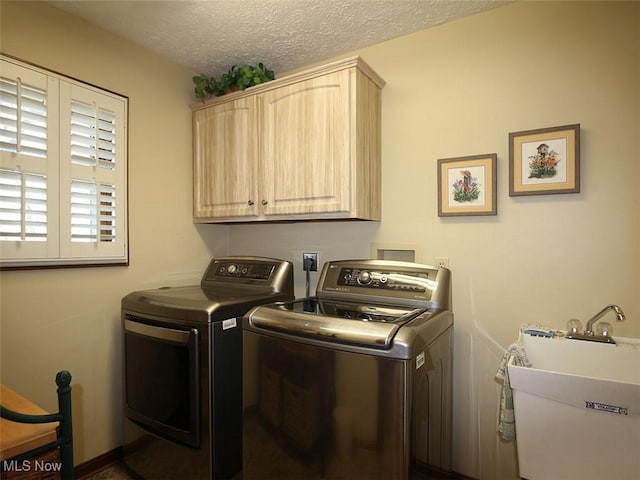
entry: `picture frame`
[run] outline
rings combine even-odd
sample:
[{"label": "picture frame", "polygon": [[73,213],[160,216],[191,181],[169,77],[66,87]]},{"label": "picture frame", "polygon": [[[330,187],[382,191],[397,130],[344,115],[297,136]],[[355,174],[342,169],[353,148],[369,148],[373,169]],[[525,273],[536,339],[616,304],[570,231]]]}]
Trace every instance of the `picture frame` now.
[{"label": "picture frame", "polygon": [[497,154],[492,153],[455,158],[438,159],[437,163],[438,201],[438,217],[465,216],[497,215]]},{"label": "picture frame", "polygon": [[573,124],[547,128],[509,133],[509,196],[517,196],[574,193],[580,193],[580,124]]}]

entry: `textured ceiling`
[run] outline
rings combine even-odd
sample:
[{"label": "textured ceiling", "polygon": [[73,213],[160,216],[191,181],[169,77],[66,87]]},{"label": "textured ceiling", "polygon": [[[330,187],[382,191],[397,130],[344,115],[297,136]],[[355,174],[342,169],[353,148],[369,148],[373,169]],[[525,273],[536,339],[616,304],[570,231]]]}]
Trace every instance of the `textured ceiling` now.
[{"label": "textured ceiling", "polygon": [[138,0],[122,1],[92,0],[76,1],[49,1],[56,7],[79,16],[103,28],[198,72],[219,76],[233,65],[263,63],[278,73],[295,69],[387,40],[503,5],[511,0],[496,0],[190,0],[156,1]]}]

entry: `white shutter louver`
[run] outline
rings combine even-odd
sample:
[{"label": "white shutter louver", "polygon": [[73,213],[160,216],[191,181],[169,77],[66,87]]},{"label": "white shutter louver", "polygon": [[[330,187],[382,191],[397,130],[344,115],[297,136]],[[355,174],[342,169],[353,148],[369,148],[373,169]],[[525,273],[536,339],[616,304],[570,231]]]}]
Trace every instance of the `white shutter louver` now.
[{"label": "white shutter louver", "polygon": [[15,171],[0,170],[0,240],[29,241],[47,241],[47,182],[44,176]]},{"label": "white shutter louver", "polygon": [[116,224],[115,187],[111,185],[99,185],[92,183],[74,180],[71,185],[71,242],[113,242],[116,237]]},{"label": "white shutter louver", "polygon": [[116,239],[116,206],[115,187],[112,185],[106,185],[102,184],[100,190],[100,242],[114,242]]},{"label": "white shutter louver", "polygon": [[116,130],[115,123],[116,117],[114,113],[101,108],[76,101],[71,101],[71,159],[74,164],[88,166],[96,166],[102,168],[115,169],[116,138]]},{"label": "white shutter louver", "polygon": [[0,78],[0,150],[43,158],[47,155],[47,92],[43,90],[22,83],[21,78],[15,79]]}]

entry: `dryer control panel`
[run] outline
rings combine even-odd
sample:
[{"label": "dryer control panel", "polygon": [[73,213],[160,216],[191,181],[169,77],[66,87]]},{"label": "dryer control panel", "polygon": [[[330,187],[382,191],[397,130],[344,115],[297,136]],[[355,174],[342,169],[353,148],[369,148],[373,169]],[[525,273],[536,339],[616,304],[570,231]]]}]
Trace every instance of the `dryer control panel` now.
[{"label": "dryer control panel", "polygon": [[235,257],[220,257],[212,259],[201,280],[201,286],[206,289],[232,287],[246,285],[258,286],[275,291],[282,291],[293,287],[292,263],[286,261],[262,257],[239,256]]},{"label": "dryer control panel", "polygon": [[218,277],[239,277],[263,280],[268,280],[275,268],[275,265],[271,264],[242,263],[229,261],[221,261],[214,264],[212,275]]}]

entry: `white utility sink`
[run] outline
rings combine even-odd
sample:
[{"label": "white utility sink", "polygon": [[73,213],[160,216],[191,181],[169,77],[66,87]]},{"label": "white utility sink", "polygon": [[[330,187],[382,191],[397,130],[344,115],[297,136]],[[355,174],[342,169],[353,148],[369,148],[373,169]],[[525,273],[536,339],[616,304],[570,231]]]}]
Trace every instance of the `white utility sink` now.
[{"label": "white utility sink", "polygon": [[619,480],[640,478],[640,339],[615,337],[617,344],[610,344],[568,339],[563,337],[547,338],[522,334],[521,339],[525,351],[532,364],[531,368],[515,366],[512,358],[508,366],[510,385],[513,390],[516,433],[520,476],[529,480],[546,479],[611,479]]}]

